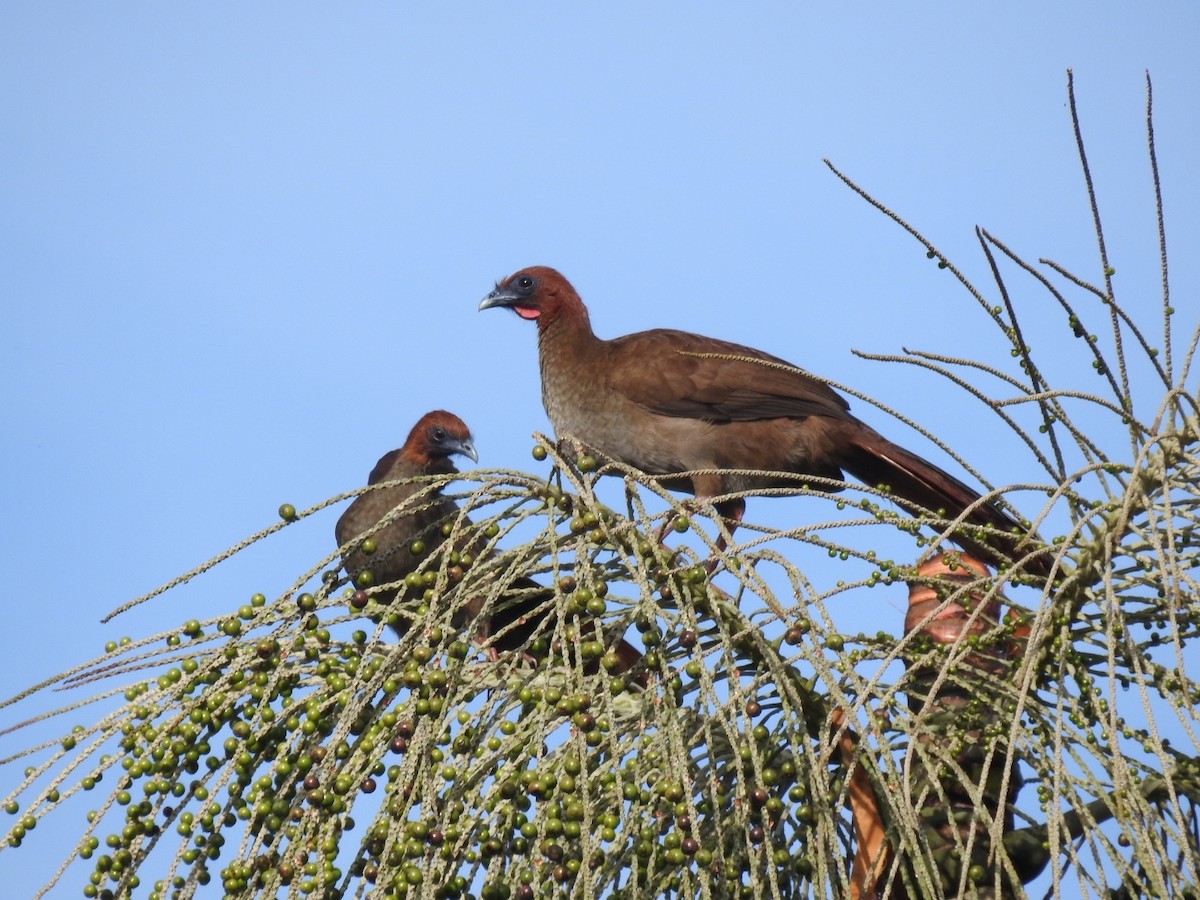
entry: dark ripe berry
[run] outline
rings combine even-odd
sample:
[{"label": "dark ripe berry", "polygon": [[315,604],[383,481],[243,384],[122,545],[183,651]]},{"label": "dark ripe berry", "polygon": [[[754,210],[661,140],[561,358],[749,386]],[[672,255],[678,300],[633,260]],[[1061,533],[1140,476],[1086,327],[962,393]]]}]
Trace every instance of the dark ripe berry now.
[{"label": "dark ripe berry", "polygon": [[695,631],[691,629],[684,629],[679,636],[679,644],[685,648],[689,648],[695,645],[697,641],[697,635]]},{"label": "dark ripe berry", "polygon": [[699,843],[694,839],[689,837],[682,840],[679,849],[686,855],[691,856],[695,854],[699,848]]},{"label": "dark ripe berry", "polygon": [[394,753],[401,753],[407,750],[408,746],[408,739],[397,735],[391,741],[389,745],[390,750]]},{"label": "dark ripe berry", "polygon": [[749,830],[749,839],[754,844],[760,844],[765,838],[765,829],[760,825],[753,825]]},{"label": "dark ripe berry", "polygon": [[577,587],[577,580],[572,576],[564,576],[558,580],[558,587],[561,592],[565,594],[569,594],[575,591]]},{"label": "dark ripe berry", "polygon": [[562,846],[555,843],[549,843],[543,850],[544,856],[554,862],[560,862],[564,857],[564,850]]},{"label": "dark ripe berry", "polygon": [[430,829],[428,833],[427,838],[428,843],[434,846],[441,846],[444,841],[444,833],[439,829]]},{"label": "dark ripe berry", "polygon": [[363,793],[373,793],[376,788],[377,784],[374,778],[368,777],[362,781],[360,787]]},{"label": "dark ripe berry", "polygon": [[397,724],[396,729],[396,735],[405,738],[411,738],[414,732],[414,726],[412,720],[404,720]]},{"label": "dark ripe berry", "polygon": [[752,804],[756,807],[760,807],[764,806],[769,798],[768,792],[763,787],[755,787],[750,793],[749,798]]},{"label": "dark ripe berry", "polygon": [[784,639],[786,643],[793,646],[797,645],[802,641],[804,633],[798,626],[792,626],[787,629],[784,635]]},{"label": "dark ripe berry", "polygon": [[692,822],[691,817],[687,815],[679,815],[676,820],[676,827],[682,831],[687,831],[691,828]]},{"label": "dark ripe berry", "polygon": [[320,785],[320,780],[316,774],[310,772],[305,778],[303,782],[304,789],[311,791],[317,789]]},{"label": "dark ripe berry", "polygon": [[[532,885],[528,884],[522,884],[517,888],[516,897],[520,900],[532,900],[536,895]],[[543,457],[545,453],[544,448],[538,447],[537,449],[543,449]]]},{"label": "dark ripe berry", "polygon": [[748,715],[753,717],[758,715],[763,711],[761,706],[756,700],[751,700],[746,705],[745,710]]},{"label": "dark ripe berry", "polygon": [[367,605],[369,598],[367,594],[362,590],[358,590],[354,594],[351,601],[351,605],[354,609],[359,610],[363,609]]}]

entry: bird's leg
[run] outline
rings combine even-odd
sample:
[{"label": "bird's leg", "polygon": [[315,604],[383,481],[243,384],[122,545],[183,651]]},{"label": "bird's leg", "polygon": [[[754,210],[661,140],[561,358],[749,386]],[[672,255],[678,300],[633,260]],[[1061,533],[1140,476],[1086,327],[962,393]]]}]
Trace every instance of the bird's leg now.
[{"label": "bird's leg", "polygon": [[488,661],[494,663],[500,659],[500,654],[494,645],[488,643],[489,636],[483,627],[477,630],[474,638],[475,642],[484,648],[484,655]]},{"label": "bird's leg", "polygon": [[[730,538],[742,520],[744,515],[746,504],[744,499],[739,497],[715,503],[715,508],[726,524],[726,529]],[[718,535],[717,545],[722,551],[728,548],[724,535]]]},{"label": "bird's leg", "polygon": [[[720,518],[724,523],[730,539],[744,515],[746,505],[744,499],[739,497],[715,503],[715,508]],[[714,556],[707,561],[704,566],[707,575],[711,578],[719,562],[718,558]],[[725,534],[719,534],[716,541],[716,545],[719,553],[723,553],[728,547]]]}]

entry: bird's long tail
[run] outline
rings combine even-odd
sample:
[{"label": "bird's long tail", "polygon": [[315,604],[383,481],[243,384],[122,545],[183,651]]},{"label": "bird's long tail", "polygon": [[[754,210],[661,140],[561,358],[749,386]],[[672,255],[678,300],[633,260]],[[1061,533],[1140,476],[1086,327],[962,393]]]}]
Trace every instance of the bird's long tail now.
[{"label": "bird's long tail", "polygon": [[[990,501],[980,502],[981,494],[935,465],[872,431],[865,429],[852,438],[843,466],[854,477],[873,487],[886,487],[900,506],[913,515],[935,514],[952,521],[970,507],[965,526],[959,528],[949,537],[969,551],[990,564],[1010,563],[1025,557],[1034,547],[1026,539],[1030,531]],[[1021,567],[1028,573],[1046,577],[1050,574],[1050,565],[1046,555],[1027,557]]]}]

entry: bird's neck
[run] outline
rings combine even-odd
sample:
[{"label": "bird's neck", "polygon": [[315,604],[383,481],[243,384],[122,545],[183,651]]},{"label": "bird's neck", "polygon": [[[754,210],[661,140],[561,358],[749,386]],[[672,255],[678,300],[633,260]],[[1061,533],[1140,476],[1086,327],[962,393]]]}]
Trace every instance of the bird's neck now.
[{"label": "bird's neck", "polygon": [[593,334],[585,312],[578,316],[564,316],[539,322],[538,341],[543,403],[556,434],[574,433],[577,429],[571,413],[587,405],[603,373],[599,370],[603,342]]},{"label": "bird's neck", "polygon": [[539,356],[544,374],[548,362],[563,366],[565,371],[571,368],[572,359],[578,360],[601,342],[593,333],[586,310],[581,309],[569,315],[559,315],[538,319],[538,336]]}]

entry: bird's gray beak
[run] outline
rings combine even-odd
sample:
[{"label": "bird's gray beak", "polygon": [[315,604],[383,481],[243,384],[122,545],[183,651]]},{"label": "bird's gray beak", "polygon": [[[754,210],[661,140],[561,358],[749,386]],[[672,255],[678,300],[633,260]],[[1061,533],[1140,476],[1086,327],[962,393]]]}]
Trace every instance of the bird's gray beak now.
[{"label": "bird's gray beak", "polygon": [[484,297],[479,306],[480,311],[496,307],[509,307],[518,299],[514,293],[508,289],[498,287]]},{"label": "bird's gray beak", "polygon": [[471,439],[466,439],[456,442],[456,452],[471,459],[474,463],[478,464],[478,454]]}]

